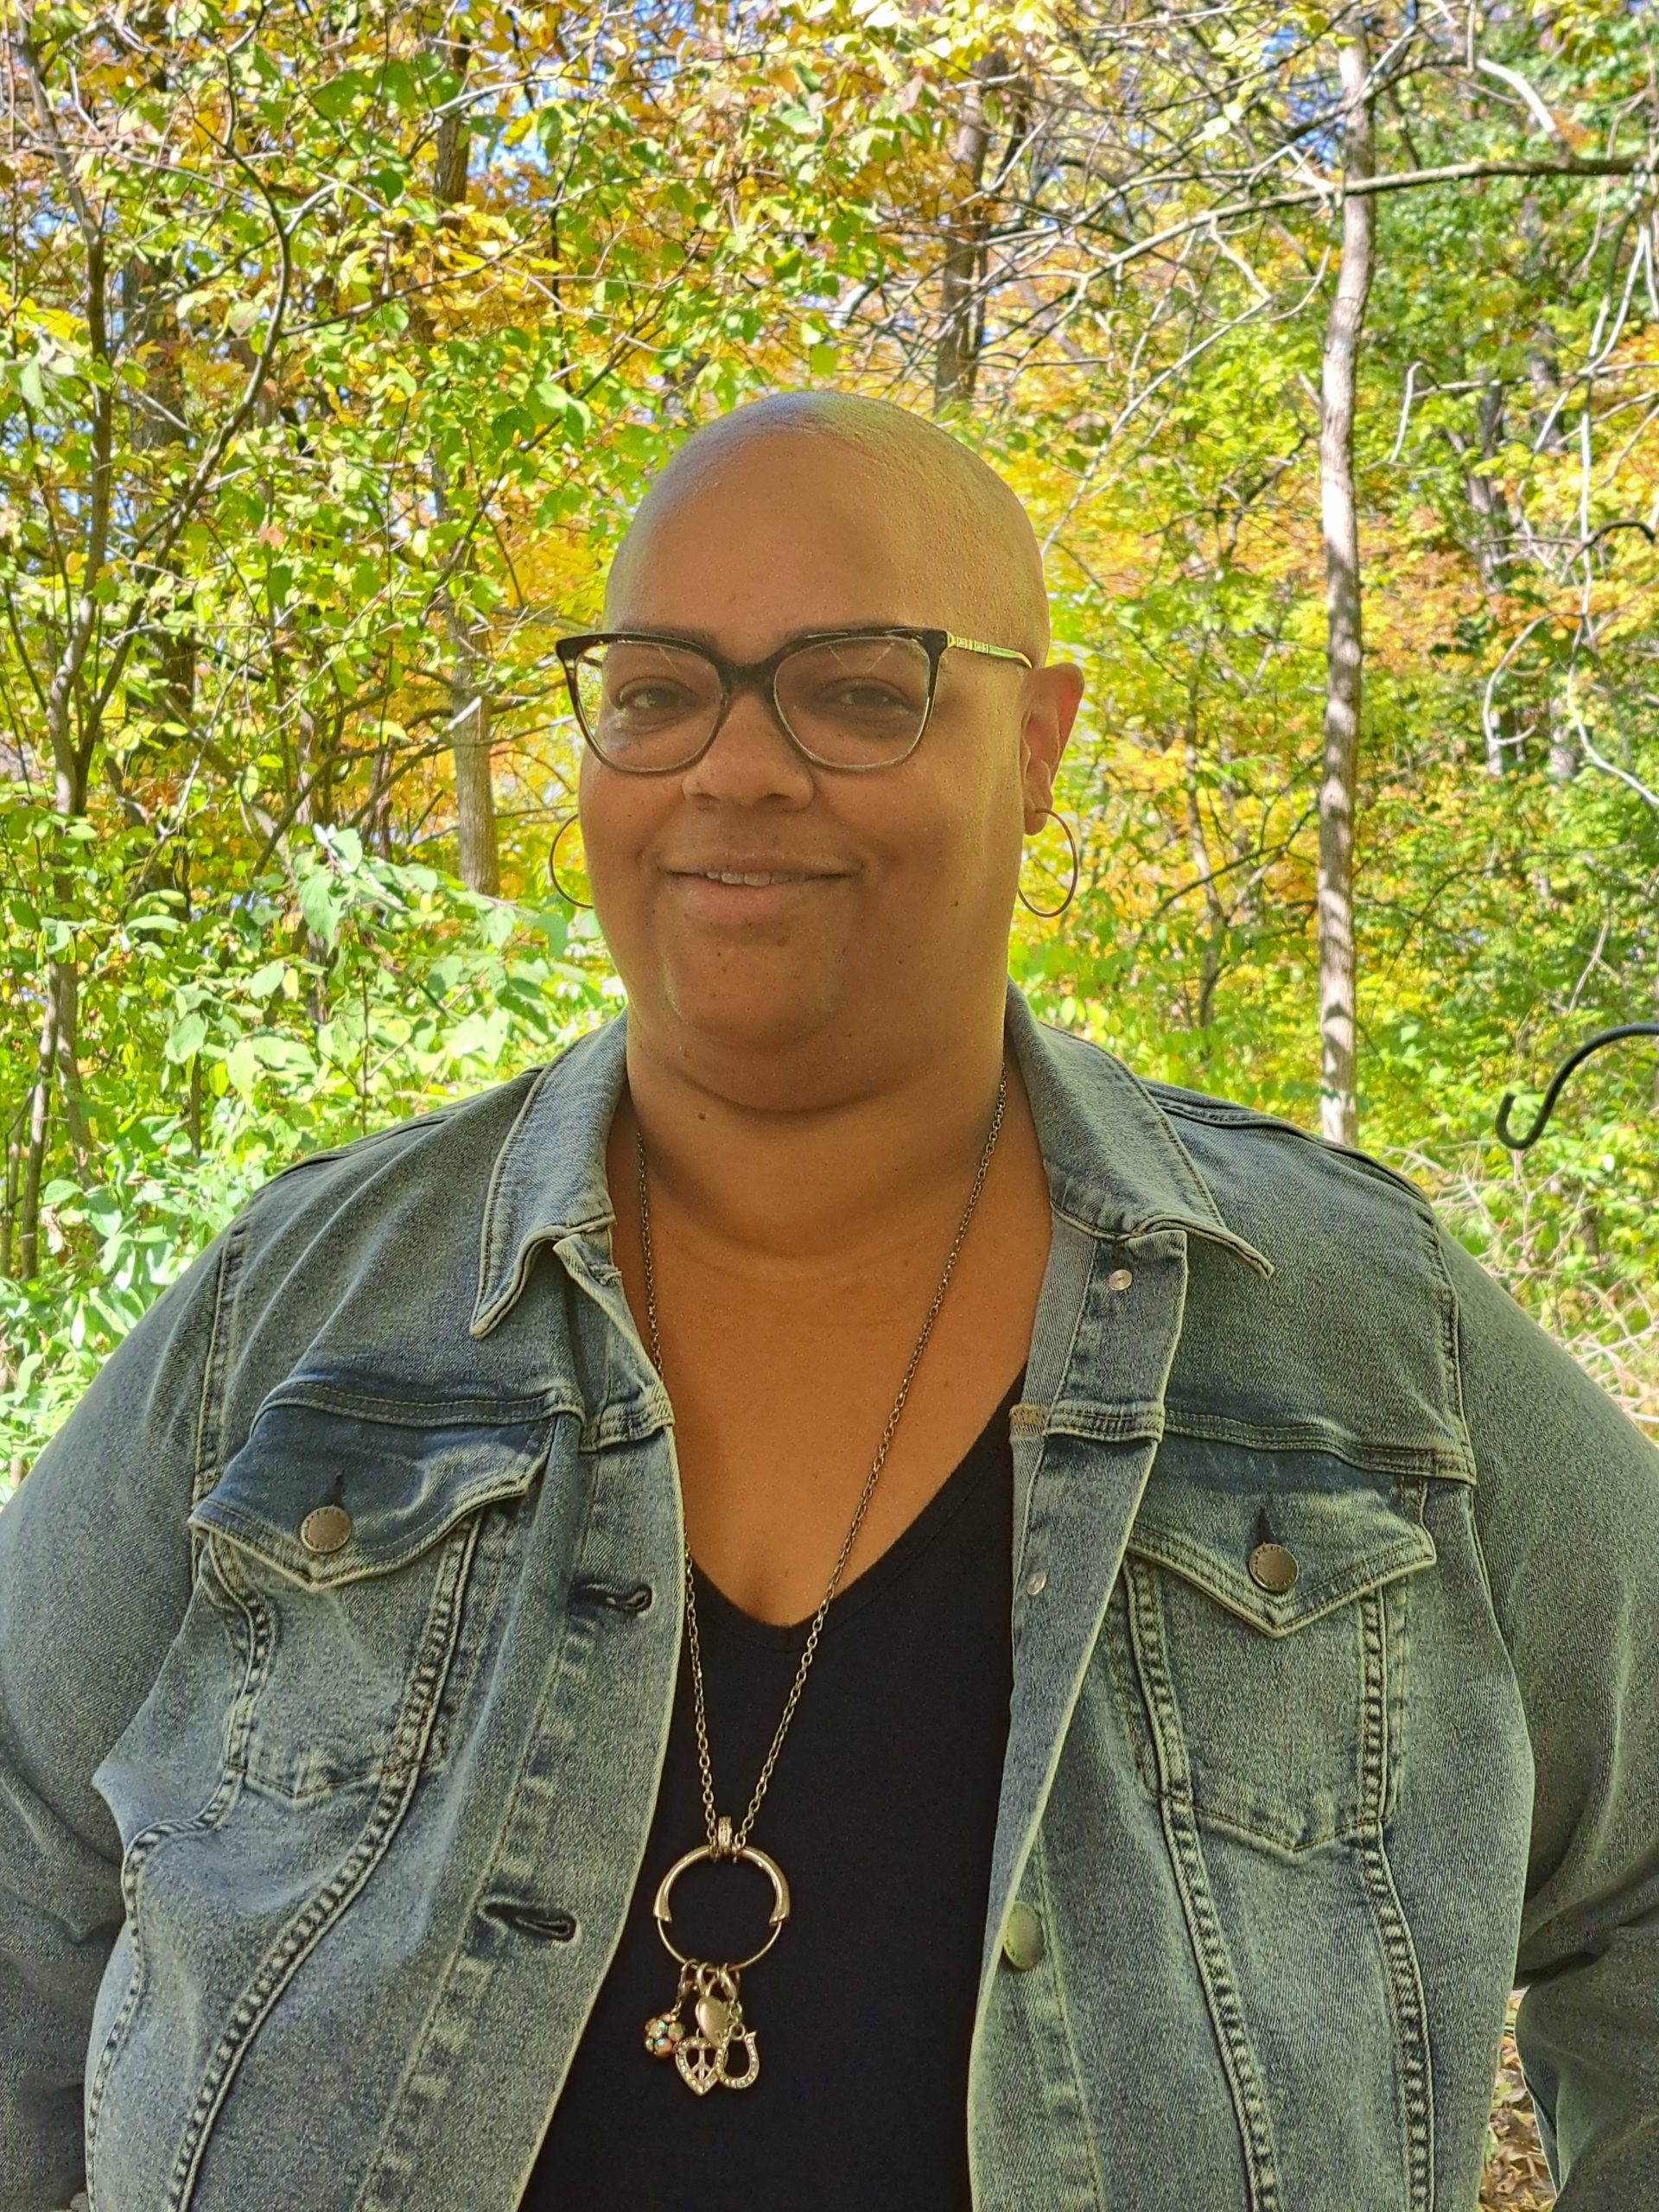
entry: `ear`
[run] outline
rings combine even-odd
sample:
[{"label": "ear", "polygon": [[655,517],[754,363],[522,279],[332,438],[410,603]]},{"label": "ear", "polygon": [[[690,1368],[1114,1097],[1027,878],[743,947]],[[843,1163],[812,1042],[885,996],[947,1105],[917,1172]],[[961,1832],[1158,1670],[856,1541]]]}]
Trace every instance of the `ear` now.
[{"label": "ear", "polygon": [[1027,679],[1028,691],[1021,733],[1021,775],[1025,807],[1025,828],[1027,835],[1036,833],[1052,806],[1055,778],[1083,696],[1083,672],[1073,664],[1058,662],[1033,671]]}]

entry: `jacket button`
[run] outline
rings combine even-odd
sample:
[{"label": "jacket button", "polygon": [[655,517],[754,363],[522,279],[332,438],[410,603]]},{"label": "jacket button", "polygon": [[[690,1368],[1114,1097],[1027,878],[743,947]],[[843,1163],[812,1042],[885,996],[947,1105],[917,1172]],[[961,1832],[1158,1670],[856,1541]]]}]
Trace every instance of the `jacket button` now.
[{"label": "jacket button", "polygon": [[1292,1554],[1281,1545],[1271,1541],[1257,1544],[1249,1555],[1248,1571],[1251,1578],[1261,1588],[1273,1594],[1282,1594],[1289,1591],[1296,1580],[1299,1570],[1297,1561]]},{"label": "jacket button", "polygon": [[308,1514],[301,1522],[298,1532],[302,1544],[311,1554],[326,1555],[336,1552],[350,1541],[354,1528],[351,1516],[340,1506],[330,1504],[315,1509]]},{"label": "jacket button", "polygon": [[1131,1286],[1133,1280],[1132,1271],[1128,1268],[1120,1267],[1111,1271],[1107,1279],[1108,1288],[1116,1293],[1122,1293]]},{"label": "jacket button", "polygon": [[1014,1970],[1023,1972],[1035,1966],[1043,1956],[1046,1943],[1041,1920],[1033,1906],[1018,1901],[1010,1909],[1005,1926],[1002,1947],[1005,1958]]}]

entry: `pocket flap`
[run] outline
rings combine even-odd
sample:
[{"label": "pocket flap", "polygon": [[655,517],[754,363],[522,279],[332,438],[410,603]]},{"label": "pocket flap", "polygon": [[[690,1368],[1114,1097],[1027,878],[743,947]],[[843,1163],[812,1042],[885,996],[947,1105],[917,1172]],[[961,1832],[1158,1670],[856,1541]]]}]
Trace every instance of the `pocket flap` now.
[{"label": "pocket flap", "polygon": [[[1275,1452],[1173,1433],[1166,1436],[1153,1468],[1126,1549],[1186,1579],[1233,1613],[1273,1637],[1288,1633],[1366,1591],[1434,1562],[1437,1553],[1411,1491],[1393,1476],[1368,1473],[1331,1454],[1302,1450]],[[1289,1588],[1265,1588],[1250,1569],[1263,1535],[1294,1562]],[[1269,1580],[1282,1580],[1289,1572],[1281,1558],[1257,1559]]]},{"label": "pocket flap", "polygon": [[[317,1588],[332,1587],[400,1567],[440,1539],[461,1518],[488,1503],[524,1494],[546,1463],[556,1415],[546,1411],[501,1420],[494,1411],[390,1403],[373,1414],[291,1392],[261,1407],[245,1442],[188,1516],[193,1528],[217,1532],[293,1580]],[[310,1542],[302,1533],[309,1517],[333,1508],[327,1520],[310,1520]]]}]

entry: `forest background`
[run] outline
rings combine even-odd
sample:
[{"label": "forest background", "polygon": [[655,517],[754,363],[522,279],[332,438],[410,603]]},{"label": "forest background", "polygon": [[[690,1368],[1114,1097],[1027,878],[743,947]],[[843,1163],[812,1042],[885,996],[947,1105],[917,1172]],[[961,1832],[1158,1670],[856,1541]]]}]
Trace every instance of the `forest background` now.
[{"label": "forest background", "polygon": [[[1057,5],[1052,0],[641,0],[627,8],[340,0],[8,0],[0,200],[0,1493],[18,1479],[114,1342],[260,1182],[283,1166],[548,1058],[620,1001],[600,940],[548,879],[578,759],[552,643],[594,620],[607,556],[648,475],[696,424],[760,391],[824,386],[880,395],[945,422],[1017,486],[1043,539],[1058,652],[1083,664],[1089,690],[1059,792],[1083,846],[1078,899],[1059,925],[1018,914],[1014,971],[1045,1015],[1099,1038],[1140,1071],[1250,1102],[1370,1151],[1420,1182],[1456,1230],[1649,1430],[1659,1430],[1659,1065],[1635,1042],[1591,1062],[1535,1152],[1495,1141],[1495,1104],[1513,1086],[1524,1119],[1556,1059],[1596,1026],[1659,1015],[1659,241],[1655,16],[1640,1]],[[1027,885],[1043,904],[1065,859],[1052,830]]]}]

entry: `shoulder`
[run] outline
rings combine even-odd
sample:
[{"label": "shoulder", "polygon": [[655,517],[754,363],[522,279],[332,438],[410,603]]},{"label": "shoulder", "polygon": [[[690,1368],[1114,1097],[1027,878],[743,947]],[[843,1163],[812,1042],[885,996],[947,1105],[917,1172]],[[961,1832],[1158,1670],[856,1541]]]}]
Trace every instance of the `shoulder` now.
[{"label": "shoulder", "polygon": [[1433,1237],[1435,1219],[1429,1197],[1420,1185],[1366,1150],[1334,1142],[1281,1117],[1229,1099],[1143,1077],[1144,1087],[1166,1116],[1230,1224],[1256,1242],[1255,1230],[1281,1241],[1287,1230],[1300,1229],[1300,1243],[1310,1237],[1351,1239],[1356,1230],[1408,1236],[1416,1243]]},{"label": "shoulder", "polygon": [[348,1142],[306,1153],[276,1172],[253,1193],[242,1211],[252,1228],[267,1232],[296,1216],[351,1203],[359,1195],[372,1192],[390,1201],[402,1185],[428,1185],[435,1174],[486,1184],[497,1156],[530,1101],[557,1065],[556,1060],[533,1066],[479,1092],[398,1121]]},{"label": "shoulder", "polygon": [[231,1266],[240,1277],[275,1273],[290,1298],[307,1287],[327,1295],[327,1285],[356,1280],[359,1265],[377,1255],[423,1251],[430,1265],[454,1265],[468,1247],[476,1249],[497,1160],[528,1103],[544,1085],[556,1061],[530,1068],[485,1090],[407,1118],[352,1141],[306,1154],[276,1173],[245,1201],[226,1231]]},{"label": "shoulder", "polygon": [[1273,1277],[1260,1281],[1192,1240],[1181,1344],[1171,1377],[1172,1422],[1285,1443],[1296,1438],[1360,1465],[1467,1476],[1470,1450],[1459,1406],[1454,1351],[1456,1300],[1445,1250],[1447,1239],[1423,1190],[1367,1152],[1326,1141],[1282,1118],[1180,1086],[1153,1082],[1146,1087],[1209,1188],[1223,1219],[1273,1262]]}]

